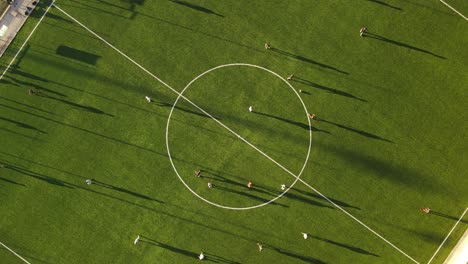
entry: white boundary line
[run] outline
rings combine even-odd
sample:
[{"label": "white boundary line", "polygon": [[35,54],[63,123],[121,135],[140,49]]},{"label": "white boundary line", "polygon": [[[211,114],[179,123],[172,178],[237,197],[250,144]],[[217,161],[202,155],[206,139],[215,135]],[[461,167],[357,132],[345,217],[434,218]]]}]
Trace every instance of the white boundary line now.
[{"label": "white boundary line", "polygon": [[[208,70],[191,80],[187,85],[180,93],[173,105],[168,118],[166,129],[166,144],[170,162],[174,170],[178,177],[188,190],[192,192],[196,196],[202,200],[210,204],[221,208],[233,210],[245,210],[258,208],[271,203],[283,196],[287,192],[296,184],[307,165],[310,155],[312,143],[312,128],[310,119],[308,116],[308,111],[303,100],[291,84],[280,75],[266,68],[257,65],[242,63],[233,63],[229,64],[221,65]],[[261,69],[274,75],[280,79],[290,87],[299,99],[305,112],[305,117],[307,118],[309,126],[309,144],[307,154],[303,165],[297,176],[285,168],[279,163],[277,162],[248,141],[243,138],[238,134],[217,120],[208,113],[205,113],[217,122],[227,129],[233,134],[267,158],[287,172],[292,175],[295,179],[294,181],[286,190],[276,197],[267,202],[258,205],[247,207],[231,207],[218,204],[210,201],[200,195],[191,189],[185,182],[178,172],[172,158],[169,145],[169,127],[171,118],[174,110],[178,102],[182,95],[192,84],[194,82],[206,74],[215,70],[226,67],[230,67],[233,66],[246,66]]]},{"label": "white boundary line", "polygon": [[463,17],[464,19],[468,21],[468,18],[464,16],[464,15],[448,4],[442,0],[439,1],[441,2],[447,6],[459,15]]},{"label": "white boundary line", "polygon": [[39,21],[28,36],[18,51],[15,55],[10,62],[7,67],[0,76],[0,80],[2,80],[2,79],[11,66],[13,64],[17,57],[21,52],[31,37],[41,23],[44,18],[54,4],[56,0],[53,0],[51,4],[48,7],[45,12],[42,16]]},{"label": "white boundary line", "polygon": [[246,140],[241,137],[232,130],[216,119],[210,114],[191,101],[176,90],[163,81],[148,70],[139,64],[134,60],[111,44],[107,41],[84,25],[76,19],[54,4],[56,8],[85,29],[113,49],[126,58],[142,70],[167,87],[181,98],[182,98],[191,104],[199,110],[211,118],[230,132],[239,137],[243,141],[250,146],[269,159],[281,168],[300,181],[328,201],[333,205],[342,211],[347,215],[360,224],[394,248],[415,263],[419,264],[419,262],[414,259],[390,242],[355,217],[325,196],[319,192],[314,188],[299,178],[293,173],[283,166],[271,158],[269,156]]},{"label": "white boundary line", "polygon": [[468,209],[467,207],[461,216],[453,227],[443,241],[437,249],[431,258],[428,262],[427,264],[430,264],[435,257],[446,241],[450,236],[459,223],[463,218],[466,213],[467,213]]},{"label": "white boundary line", "polygon": [[31,264],[30,262],[29,262],[18,254],[11,249],[1,242],[0,241],[0,245],[2,245],[4,247],[16,256],[22,260],[26,263]]}]

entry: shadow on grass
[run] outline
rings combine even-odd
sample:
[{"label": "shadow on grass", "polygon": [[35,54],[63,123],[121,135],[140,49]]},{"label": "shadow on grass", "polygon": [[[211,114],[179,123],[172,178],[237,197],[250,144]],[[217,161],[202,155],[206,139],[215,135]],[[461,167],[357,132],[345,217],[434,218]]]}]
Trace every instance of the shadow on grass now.
[{"label": "shadow on grass", "polygon": [[64,182],[62,181],[48,176],[28,170],[12,164],[7,162],[7,166],[3,169],[6,169],[17,172],[26,176],[28,176],[47,183],[50,184],[62,187],[70,188],[73,189],[73,187],[69,186]]},{"label": "shadow on grass", "polygon": [[366,37],[382,41],[410,49],[424,53],[429,54],[438,58],[442,59],[446,59],[445,57],[441,56],[429,51],[407,44],[392,40],[376,34],[370,32],[366,32],[364,35],[364,37]]},{"label": "shadow on grass", "polygon": [[[125,203],[163,216],[169,217],[191,224],[199,226],[199,227],[222,233],[248,241],[255,243],[257,241],[247,236],[244,236],[238,233],[219,228],[212,224],[207,224],[207,219],[218,221],[224,228],[228,223],[238,229],[247,230],[251,233],[260,234],[263,236],[273,237],[279,240],[284,240],[284,237],[275,235],[275,233],[267,233],[255,228],[253,228],[248,225],[241,225],[237,222],[232,222],[227,219],[219,219],[203,212],[198,210],[191,210],[185,207],[169,203],[163,202],[165,206],[160,208],[168,208],[168,206],[176,208],[179,211],[189,212],[191,214],[191,218],[185,218],[180,215],[173,214],[156,208],[133,202],[111,195],[89,188],[89,186],[84,183],[84,179],[88,178],[69,171],[57,168],[19,156],[4,152],[0,148],[0,153],[12,158],[21,160],[25,162],[38,165],[42,167],[79,178],[82,184],[78,185],[68,182],[62,181],[66,184],[80,190]],[[202,222],[198,222],[194,220],[196,216],[204,218]]]},{"label": "shadow on grass", "polygon": [[313,235],[309,235],[309,237],[334,245],[350,250],[354,252],[367,255],[371,255],[376,257],[380,257],[379,255],[372,253],[363,249],[346,244],[338,242],[328,239],[323,238],[318,236]]},{"label": "shadow on grass", "polygon": [[140,242],[146,243],[160,247],[178,254],[193,258],[198,258],[196,257],[200,254],[198,253],[192,252],[187,250],[175,247],[169,245],[144,236],[140,235]]},{"label": "shadow on grass", "polygon": [[31,108],[38,111],[49,114],[58,116],[60,116],[52,112],[35,107],[30,105],[18,102],[4,97],[0,96],[0,99],[2,99],[9,102],[24,106],[30,108]]},{"label": "shadow on grass", "polygon": [[[260,112],[255,112],[253,113],[265,116],[279,120],[296,126],[304,129],[308,130],[310,129],[308,124],[303,123],[286,119],[284,118],[269,114]],[[329,134],[331,133],[328,131],[319,129],[315,127],[312,127],[312,131],[315,132],[323,132]]]},{"label": "shadow on grass", "polygon": [[210,261],[218,263],[235,264],[240,264],[240,262],[234,261],[211,253],[207,252],[203,251],[205,252],[203,252],[207,260]]},{"label": "shadow on grass", "polygon": [[331,124],[343,129],[350,131],[369,138],[384,141],[390,143],[394,143],[394,142],[376,135],[365,131],[354,128],[336,123],[335,122],[327,121],[327,120],[320,117],[318,117],[314,118],[318,121]]},{"label": "shadow on grass", "polygon": [[12,135],[21,137],[29,139],[34,141],[45,142],[44,140],[40,139],[15,131],[5,128],[0,128],[0,131],[5,131],[3,132],[11,133]]},{"label": "shadow on grass", "polygon": [[[196,115],[202,117],[207,118],[211,118],[203,113],[194,111],[180,107],[176,105],[174,108],[178,110],[180,110],[187,113]],[[156,103],[158,106],[172,108],[173,106],[173,105],[166,103],[162,102],[158,102]],[[217,120],[221,120],[217,117],[213,117],[216,118]]]},{"label": "shadow on grass", "polygon": [[389,4],[382,1],[376,0],[366,0],[370,2],[371,2],[387,7],[397,10],[401,11],[403,10],[399,7],[394,6]]},{"label": "shadow on grass", "polygon": [[[44,131],[35,127],[22,122],[16,121],[8,118],[2,117],[0,117],[0,121],[1,120],[14,124],[19,127],[32,130],[45,134],[47,134],[48,133]],[[0,105],[8,108],[12,108],[7,106],[6,106],[2,104],[0,104]]]},{"label": "shadow on grass", "polygon": [[[334,203],[342,207],[352,208],[355,209],[360,210],[360,208],[349,204],[342,201],[331,198],[328,195],[327,197],[328,199]],[[323,200],[329,202],[326,200],[321,196],[317,194],[301,190],[295,188],[291,188],[291,189],[307,196],[313,197],[317,199]],[[336,207],[331,207],[331,206],[329,207],[334,208]]]},{"label": "shadow on grass", "polygon": [[[49,121],[53,123],[65,126],[71,128],[94,135],[113,141],[119,143],[129,146],[134,147],[138,149],[143,150],[160,155],[166,157],[167,157],[167,153],[160,153],[154,150],[136,145],[125,141],[120,139],[117,139],[112,137],[97,133],[88,129],[77,127],[77,126],[65,123],[46,117],[45,117],[32,113],[19,109],[13,107],[7,106],[0,104],[2,106],[24,113]],[[0,119],[2,119],[1,116]]]},{"label": "shadow on grass", "polygon": [[283,195],[285,197],[309,204],[313,206],[315,206],[327,208],[334,209],[332,206],[315,201],[293,193],[291,191],[296,189],[291,188],[288,192]]},{"label": "shadow on grass", "polygon": [[[459,219],[459,218],[449,215],[439,212],[435,211],[431,209],[429,213],[433,215],[434,215],[448,219],[455,220],[453,221],[458,221]],[[468,224],[468,221],[461,219],[460,222],[466,224]]]},{"label": "shadow on grass", "polygon": [[[270,202],[270,200],[252,194],[247,192],[244,192],[228,188],[223,186],[218,186],[216,185],[212,188],[232,193],[247,197],[248,198],[259,201],[259,202],[264,203]],[[275,202],[271,202],[270,204],[274,205],[278,205],[284,207],[289,207],[289,206]],[[248,191],[254,191],[249,189]]]},{"label": "shadow on grass", "polygon": [[177,0],[168,0],[170,1],[177,4],[188,7],[195,10],[209,14],[210,14],[225,18],[224,17],[224,16],[213,11],[209,9],[195,4],[189,3],[185,1]]},{"label": "shadow on grass", "polygon": [[[97,194],[116,200],[141,207],[146,209],[153,210],[149,207],[132,202],[121,198],[104,193],[94,190],[90,188],[82,181],[82,185],[79,185],[52,177],[35,172],[27,169],[22,166],[8,162],[2,160],[2,164],[7,165],[3,169],[11,170],[19,173],[45,182],[50,184],[71,189],[79,189],[83,190]],[[130,194],[139,198],[143,198],[147,200],[154,201],[162,204],[165,202],[134,192],[130,191],[126,189],[112,186],[100,182],[98,185],[114,190],[125,193]],[[16,156],[8,154],[1,152],[14,157]]]},{"label": "shadow on grass", "polygon": [[[12,184],[19,185],[25,187],[27,186],[25,185],[20,183],[4,178],[0,177],[0,181],[2,181]],[[5,169],[7,168],[5,166],[4,168],[0,168],[0,170]]]},{"label": "shadow on grass", "polygon": [[[375,157],[356,151],[343,148],[337,148],[333,146],[328,146],[323,149],[334,154],[339,158],[349,163],[349,166],[356,168],[362,168],[366,175],[387,180],[396,184],[401,184],[410,187],[419,192],[424,192],[428,190],[447,195],[451,194],[440,189],[436,176],[422,174],[421,170],[414,169],[389,161],[384,156]],[[402,159],[400,162],[404,162]]]},{"label": "shadow on grass", "polygon": [[106,115],[112,117],[114,117],[114,115],[106,113],[103,111],[99,109],[89,106],[79,104],[66,100],[59,98],[53,97],[40,92],[37,92],[36,95],[64,103],[70,106],[89,112],[97,114]]},{"label": "shadow on grass", "polygon": [[327,65],[299,55],[293,54],[289,52],[273,47],[272,46],[271,50],[278,53],[295,59],[312,64],[328,69],[333,70],[339,73],[348,75],[350,73],[341,70],[337,68]]},{"label": "shadow on grass", "polygon": [[[350,98],[358,100],[363,102],[367,102],[367,100],[362,99],[355,96],[349,93],[335,89],[321,85],[318,84],[295,76],[291,81],[299,82],[300,83],[317,88],[328,92],[334,94]],[[303,93],[310,94],[304,91],[301,93]]]},{"label": "shadow on grass", "polygon": [[137,193],[124,188],[114,186],[94,179],[92,179],[92,184],[107,188],[114,190],[132,195],[136,197],[145,199],[158,202],[163,203],[163,202],[142,194]]},{"label": "shadow on grass", "polygon": [[283,255],[300,260],[310,263],[319,264],[326,264],[326,262],[320,260],[309,256],[299,255],[301,254],[294,253],[290,251],[276,247],[275,247],[268,245],[264,245],[264,248],[270,249],[275,251]]},{"label": "shadow on grass", "polygon": [[96,65],[98,60],[102,57],[95,54],[80,50],[70,47],[63,45],[59,45],[56,50],[56,54],[62,56],[82,62],[88,64],[92,65]]}]

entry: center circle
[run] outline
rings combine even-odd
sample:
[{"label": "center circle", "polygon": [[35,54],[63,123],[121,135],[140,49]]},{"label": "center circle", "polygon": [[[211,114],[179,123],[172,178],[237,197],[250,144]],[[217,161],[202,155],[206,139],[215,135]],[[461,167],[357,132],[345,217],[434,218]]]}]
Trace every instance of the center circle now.
[{"label": "center circle", "polygon": [[[271,203],[278,199],[288,192],[297,182],[302,174],[306,166],[310,156],[312,141],[312,129],[311,122],[308,116],[308,111],[304,102],[297,91],[294,88],[288,81],[278,74],[266,68],[256,65],[244,63],[232,63],[218,66],[208,70],[196,77],[186,85],[186,86],[178,95],[171,109],[168,119],[166,129],[166,144],[169,160],[176,174],[185,187],[196,196],[205,202],[220,208],[232,210],[247,210],[261,207]],[[305,117],[307,118],[309,131],[309,141],[306,158],[305,157],[304,163],[299,173],[295,175],[281,165],[277,163],[279,169],[282,169],[288,172],[291,176],[295,178],[294,182],[280,194],[272,199],[266,202],[252,206],[244,207],[232,207],[219,204],[211,201],[203,197],[193,190],[183,179],[180,175],[175,165],[171,154],[169,142],[169,129],[172,116],[178,102],[182,98],[198,108],[196,105],[183,95],[186,90],[197,80],[207,74],[218,69],[229,67],[240,67],[251,67],[263,70],[275,76],[285,83],[294,92],[301,103],[305,113]],[[222,127],[223,125],[212,116],[205,112],[204,114],[218,122]],[[264,154],[259,151],[259,155],[266,155]],[[226,126],[224,128],[229,130]],[[239,137],[236,133],[235,135]]]}]

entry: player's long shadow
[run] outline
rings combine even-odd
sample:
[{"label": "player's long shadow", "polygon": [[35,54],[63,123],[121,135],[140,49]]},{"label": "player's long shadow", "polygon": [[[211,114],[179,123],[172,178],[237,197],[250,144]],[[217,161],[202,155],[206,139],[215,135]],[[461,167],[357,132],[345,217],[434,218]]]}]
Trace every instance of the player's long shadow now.
[{"label": "player's long shadow", "polygon": [[14,165],[10,163],[8,163],[5,169],[7,169],[18,172],[19,173],[45,182],[54,185],[68,188],[73,189],[73,187],[69,186],[64,182],[54,178],[35,172],[26,169],[19,166]]},{"label": "player's long shadow", "polygon": [[[250,198],[256,200],[260,202],[265,203],[269,202],[270,200],[245,192],[240,191],[232,189],[222,186],[214,186],[215,189],[220,189],[220,190],[236,194]],[[284,207],[289,207],[289,206],[275,202],[271,202],[270,204],[274,205],[278,205]],[[255,191],[255,189],[253,188],[249,191]]]},{"label": "player's long shadow", "polygon": [[401,11],[403,10],[399,7],[393,6],[387,3],[381,1],[375,0],[366,0],[368,1],[388,7],[394,9]]},{"label": "player's long shadow", "polygon": [[121,192],[125,193],[141,198],[153,201],[162,202],[145,195],[134,192],[124,188],[114,186],[94,179],[92,179],[92,184],[107,188]]},{"label": "player's long shadow", "polygon": [[410,49],[418,51],[424,53],[429,54],[438,58],[442,59],[446,59],[445,57],[441,56],[429,51],[407,44],[403,43],[393,40],[389,39],[371,32],[366,32],[364,36],[370,38],[382,41],[393,44]]},{"label": "player's long shadow", "polygon": [[12,135],[21,137],[29,139],[34,141],[45,142],[44,140],[34,137],[15,131],[5,128],[0,128],[1,131],[7,132],[12,134]]},{"label": "player's long shadow", "polygon": [[[442,213],[435,211],[431,209],[429,213],[437,216],[442,217],[456,221],[460,220],[459,219],[459,218],[452,216]],[[468,221],[462,219],[462,220],[459,221],[466,224],[468,224]]]},{"label": "player's long shadow", "polygon": [[[299,122],[290,120],[280,117],[270,114],[259,112],[254,112],[257,114],[265,116],[272,118],[288,123],[299,127],[305,129],[309,130],[309,126],[310,125]],[[315,127],[312,127],[312,131],[315,132],[323,132],[329,134],[330,134],[330,132],[325,130],[319,129]]]},{"label": "player's long shadow", "polygon": [[31,108],[38,111],[49,114],[58,116],[60,116],[52,112],[39,108],[26,104],[15,101],[4,97],[0,96],[0,99],[4,99],[3,100],[7,101],[20,105],[30,108]]},{"label": "player's long shadow", "polygon": [[207,260],[219,263],[234,264],[239,264],[241,263],[236,261],[230,260],[229,259],[213,254],[212,254],[208,252],[204,252],[204,254]]},{"label": "player's long shadow", "polygon": [[89,106],[79,104],[66,100],[59,98],[54,97],[41,93],[36,93],[36,95],[50,99],[61,102],[76,108],[86,111],[98,114],[106,115],[112,117],[114,117],[114,115],[106,113],[103,111],[99,109]]},{"label": "player's long shadow", "polygon": [[[154,150],[139,146],[119,139],[114,138],[101,134],[92,131],[87,129],[78,127],[70,124],[63,123],[59,121],[45,117],[32,113],[27,112],[23,110],[8,106],[0,104],[2,106],[21,112],[49,121],[58,124],[62,125],[79,130],[83,132],[85,132],[108,139],[112,141],[116,142],[142,150],[148,151],[159,155],[167,157],[167,154],[164,153],[164,154],[157,152]],[[2,119],[1,116],[0,119]]]},{"label": "player's long shadow", "polygon": [[333,209],[335,208],[331,206],[326,204],[325,204],[312,200],[306,198],[299,195],[295,194],[291,192],[292,188],[288,192],[284,194],[284,198],[285,197],[292,199],[309,204],[313,206],[323,207]]},{"label": "player's long shadow", "polygon": [[300,83],[317,88],[328,92],[331,93],[342,96],[358,100],[363,102],[367,102],[367,100],[362,99],[355,96],[349,93],[335,89],[321,85],[318,84],[295,76],[291,81],[299,82]]},{"label": "player's long shadow", "polygon": [[220,17],[224,17],[224,16],[213,11],[207,8],[197,5],[183,1],[179,0],[170,0],[171,2],[188,7],[195,10],[203,12],[209,14],[215,15]]},{"label": "player's long shadow", "polygon": [[[6,121],[16,125],[16,126],[40,132],[41,133],[46,134],[48,133],[35,127],[22,122],[21,122],[7,118],[3,117],[0,117],[0,120]],[[9,108],[11,108],[2,104],[0,104],[0,105],[5,107]]]},{"label": "player's long shadow", "polygon": [[[293,188],[290,189],[290,190],[283,195],[285,197],[307,203],[314,206],[325,207],[333,209],[335,208],[329,205],[320,203],[316,201],[308,199],[299,195],[293,193],[293,191],[297,191]],[[282,191],[276,190],[269,187],[264,186],[260,184],[254,184],[255,190],[260,191],[261,189],[265,193],[271,192],[268,194],[275,196],[275,197],[282,193]]]},{"label": "player's long shadow", "polygon": [[[19,185],[25,187],[27,186],[25,185],[20,183],[4,178],[0,177],[0,181],[2,181],[12,184]],[[0,168],[0,170],[3,169],[7,168],[6,167],[4,168]]]},{"label": "player's long shadow", "polygon": [[295,59],[306,62],[312,64],[320,66],[320,67],[333,70],[342,74],[344,74],[348,75],[350,73],[341,70],[337,68],[327,65],[299,55],[293,54],[289,52],[279,49],[275,47],[272,47],[271,50],[278,53],[282,54]]},{"label": "player's long shadow", "polygon": [[383,141],[390,143],[394,143],[394,142],[371,133],[361,130],[347,126],[343,125],[333,122],[327,120],[320,117],[315,117],[316,120],[322,122],[331,124],[344,129],[358,134],[366,137]]},{"label": "player's long shadow", "polygon": [[318,240],[334,245],[350,250],[354,252],[367,255],[371,255],[376,257],[380,257],[380,256],[371,252],[365,250],[358,247],[356,247],[346,244],[338,242],[328,239],[313,235],[309,235],[309,237]]},{"label": "player's long shadow", "polygon": [[145,236],[140,235],[140,242],[146,243],[160,247],[173,252],[179,254],[192,258],[196,258],[198,255],[198,253],[193,252],[183,249],[174,247],[169,245],[155,240]]},{"label": "player's long shadow", "polygon": [[[360,208],[349,204],[342,201],[331,198],[328,195],[327,198],[331,200],[334,203],[342,207],[352,208],[355,209],[360,210]],[[317,194],[301,190],[295,188],[291,188],[291,190],[293,190],[303,194],[307,196],[309,196],[313,197],[317,199],[324,200],[326,201],[323,197]]]},{"label": "player's long shadow", "polygon": [[[237,182],[233,180],[228,179],[218,174],[208,171],[203,171],[203,172],[205,175],[201,177],[212,179],[215,180],[220,180],[224,183],[237,186],[244,188],[246,188],[247,183],[243,183]],[[269,195],[273,197],[275,197],[280,193],[273,191],[268,191],[256,184],[255,184],[253,188],[250,189],[252,190]],[[206,174],[210,174],[214,176],[216,177],[212,177],[206,176]]]},{"label": "player's long shadow", "polygon": [[287,250],[283,249],[268,245],[264,245],[264,249],[265,248],[271,249],[281,254],[297,259],[310,263],[319,264],[326,264],[326,262],[320,260],[309,256],[300,255]]},{"label": "player's long shadow", "polygon": [[[174,108],[182,111],[188,113],[196,115],[202,117],[207,118],[211,118],[203,113],[194,111],[177,106],[174,107]],[[163,102],[158,102],[156,103],[158,106],[167,107],[172,107],[173,105]],[[217,117],[216,117],[215,118],[219,120],[221,119]]]}]

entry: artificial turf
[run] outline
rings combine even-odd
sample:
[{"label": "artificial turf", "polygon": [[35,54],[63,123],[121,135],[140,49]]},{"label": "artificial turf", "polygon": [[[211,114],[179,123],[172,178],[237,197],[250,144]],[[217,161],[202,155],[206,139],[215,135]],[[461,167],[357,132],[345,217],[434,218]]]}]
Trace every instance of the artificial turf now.
[{"label": "artificial turf", "polygon": [[[194,263],[202,250],[209,261],[223,263],[412,263],[409,259],[346,215],[301,182],[271,204],[252,210],[225,210],[206,203],[191,193],[178,178],[168,157],[166,142],[166,126],[170,111],[174,107],[167,136],[174,166],[189,188],[213,203],[233,207],[248,207],[264,203],[281,193],[280,184],[292,184],[295,178],[183,99],[174,106],[177,95],[53,7],[2,81],[0,92],[0,162],[7,166],[0,169],[0,240],[33,263]],[[296,76],[291,82],[310,112],[319,118],[312,121],[312,151],[301,178],[419,262],[428,261],[467,206],[466,121],[464,117],[468,79],[467,22],[437,1],[305,1],[177,1],[57,0],[57,5],[180,92],[192,79],[213,67],[238,62],[262,66],[286,77],[292,73]],[[309,134],[306,114],[297,95],[283,80],[261,69],[244,66],[232,66],[212,71],[196,80],[183,94],[293,173],[299,173],[307,155]],[[51,1],[42,1],[1,61],[3,70]],[[441,264],[466,228],[465,217],[433,261]],[[2,249],[0,255],[1,263],[20,263],[18,258]],[[366,26],[372,35],[359,37],[360,26]],[[418,209],[426,206],[438,214],[422,214]],[[132,245],[137,234],[144,236],[140,244]],[[196,169],[204,170],[200,179],[192,175]],[[34,89],[41,94],[28,96],[27,89]],[[258,253],[257,242],[265,244],[264,251]],[[96,179],[95,184],[85,185],[85,179]],[[245,186],[250,179],[255,186],[252,190]],[[255,113],[248,113],[248,105],[254,105]],[[146,94],[154,99],[153,103],[145,102]],[[264,50],[266,40],[274,49]],[[213,182],[214,188],[208,189],[207,182]],[[309,233],[305,241],[300,232]]]}]

